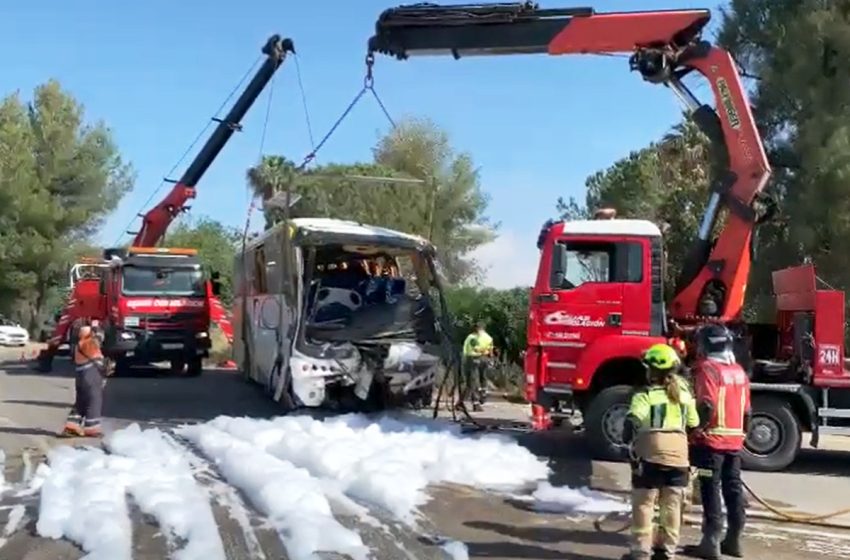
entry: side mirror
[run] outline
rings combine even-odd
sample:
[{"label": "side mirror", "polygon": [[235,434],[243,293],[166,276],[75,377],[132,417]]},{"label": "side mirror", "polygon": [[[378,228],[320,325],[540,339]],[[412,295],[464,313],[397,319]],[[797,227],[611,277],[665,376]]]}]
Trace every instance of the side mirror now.
[{"label": "side mirror", "polygon": [[210,275],[211,280],[216,281],[220,280],[220,273],[217,271],[212,271]]},{"label": "side mirror", "polygon": [[553,254],[551,276],[551,284],[553,288],[561,287],[566,276],[567,268],[567,248],[565,243],[555,243],[553,247]]},{"label": "side mirror", "polygon": [[106,281],[104,276],[102,276],[99,282],[99,294],[102,295],[106,295]]},{"label": "side mirror", "polygon": [[214,278],[211,282],[212,291],[213,295],[218,296],[220,295],[221,291],[221,284],[219,280]]}]

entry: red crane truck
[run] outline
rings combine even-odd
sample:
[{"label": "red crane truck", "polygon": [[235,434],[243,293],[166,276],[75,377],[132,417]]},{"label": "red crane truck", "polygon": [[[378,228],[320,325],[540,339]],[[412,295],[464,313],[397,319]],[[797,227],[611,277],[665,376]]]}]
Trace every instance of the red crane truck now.
[{"label": "red crane truck", "polygon": [[116,363],[117,373],[131,365],[168,361],[175,373],[186,371],[190,375],[199,375],[210,348],[210,326],[215,322],[231,342],[233,331],[225,310],[218,299],[218,277],[215,271],[208,280],[194,249],[173,249],[158,247],[174,219],[189,208],[186,203],[196,196],[196,185],[224,147],[234,132],[241,129],[240,122],[283,62],[288,52],[294,52],[292,41],[274,34],[261,49],[266,58],[223,119],[215,119],[218,124],[197,155],[167,195],[142,217],[142,225],[128,248],[105,249],[102,260],[81,263],[73,268],[71,293],[45,349],[38,358],[42,371],[50,371],[53,357],[61,345],[73,338],[75,330],[81,325],[98,321],[104,330],[104,354]]},{"label": "red crane truck", "polygon": [[[629,54],[630,68],[648,82],[667,86],[686,104],[694,121],[709,138],[723,169],[714,175],[711,193],[671,304],[664,302],[662,232],[650,221],[611,219],[610,211],[593,220],[545,223],[539,237],[540,263],[531,296],[525,364],[526,396],[531,403],[534,428],[545,429],[569,410],[581,412],[586,435],[598,458],[620,459],[622,426],[632,388],[645,374],[639,357],[649,345],[676,337],[686,340],[689,329],[708,320],[726,323],[737,335],[736,355],[752,374],[754,416],[747,440],[746,466],[753,469],[780,470],[795,460],[804,430],[812,432],[815,446],[821,433],[850,434],[850,374],[844,361],[844,293],[818,287],[814,266],[807,264],[772,273],[778,320],[773,324],[744,324],[742,317],[754,231],[771,213],[771,200],[762,193],[771,171],[735,64],[729,53],[700,38],[711,11],[694,9],[597,14],[592,8],[540,9],[533,2],[443,6],[426,3],[389,9],[381,13],[368,49],[402,59],[415,54],[488,55],[535,54]],[[681,80],[694,70],[709,82],[717,108],[699,102]]]}]

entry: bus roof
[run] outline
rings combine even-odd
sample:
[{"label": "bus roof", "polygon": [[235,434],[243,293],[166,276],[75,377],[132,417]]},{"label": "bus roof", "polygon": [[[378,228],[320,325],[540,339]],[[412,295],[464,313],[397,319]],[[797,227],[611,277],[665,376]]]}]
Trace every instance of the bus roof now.
[{"label": "bus roof", "polygon": [[[332,243],[348,241],[355,243],[368,243],[372,242],[421,249],[432,245],[428,240],[419,236],[381,227],[358,223],[353,221],[325,218],[295,218],[290,221],[295,228],[294,237],[297,243],[300,239],[311,245],[314,241]],[[268,236],[279,230],[282,224],[278,224],[273,228],[264,232],[247,244],[249,249],[265,241]]]}]

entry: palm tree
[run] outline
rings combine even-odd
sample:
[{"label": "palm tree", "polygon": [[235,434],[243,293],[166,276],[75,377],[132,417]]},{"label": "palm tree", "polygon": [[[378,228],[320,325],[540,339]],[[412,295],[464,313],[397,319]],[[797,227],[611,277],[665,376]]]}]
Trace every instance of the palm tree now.
[{"label": "palm tree", "polygon": [[295,170],[295,164],[291,161],[282,156],[264,156],[259,164],[248,169],[246,177],[253,196],[261,198],[264,202],[285,188]]}]

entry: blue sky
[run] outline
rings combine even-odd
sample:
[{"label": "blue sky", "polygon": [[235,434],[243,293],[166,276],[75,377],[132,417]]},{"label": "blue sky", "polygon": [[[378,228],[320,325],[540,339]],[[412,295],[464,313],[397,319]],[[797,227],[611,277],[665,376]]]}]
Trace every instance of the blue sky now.
[{"label": "blue sky", "polygon": [[[137,171],[136,185],[100,233],[102,243],[115,243],[137,214],[171,168],[259,54],[259,49],[270,34],[279,33],[295,40],[315,137],[322,136],[362,85],[366,42],[382,9],[396,5],[385,0],[316,0],[309,2],[254,0],[149,0],[129,3],[109,0],[25,2],[5,0],[0,7],[0,93],[19,90],[26,99],[37,84],[55,77],[85,105],[87,118],[105,120],[113,130],[120,149]],[[585,177],[660,136],[680,118],[680,109],[670,91],[640,81],[623,58],[518,56],[470,59],[420,58],[403,62],[378,57],[375,69],[376,88],[393,116],[428,116],[448,131],[457,149],[470,152],[481,171],[482,186],[492,199],[488,214],[501,224],[499,240],[477,254],[491,272],[487,283],[502,287],[530,280],[536,257],[534,242],[539,225],[553,214],[557,196],[583,196]],[[201,182],[191,215],[211,217],[235,226],[244,224],[248,200],[244,170],[258,159],[268,90],[244,120],[244,131],[234,137]],[[294,64],[288,60],[275,79],[265,151],[300,160],[310,147]],[[367,160],[376,138],[389,127],[375,103],[365,98],[319,155],[318,162]],[[612,0],[577,2],[602,11],[716,7],[718,0]],[[570,4],[566,2],[542,2],[544,8]],[[701,85],[694,90],[704,96],[709,89]]]}]

